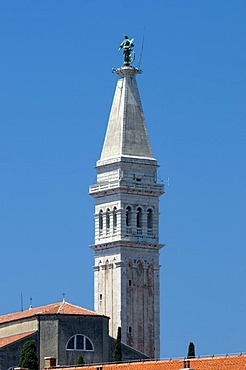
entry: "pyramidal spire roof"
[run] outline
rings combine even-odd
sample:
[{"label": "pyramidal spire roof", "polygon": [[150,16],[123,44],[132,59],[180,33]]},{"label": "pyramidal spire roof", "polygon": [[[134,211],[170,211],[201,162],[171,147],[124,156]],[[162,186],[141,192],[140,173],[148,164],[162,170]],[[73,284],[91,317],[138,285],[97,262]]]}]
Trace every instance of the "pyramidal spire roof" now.
[{"label": "pyramidal spire roof", "polygon": [[119,77],[116,88],[111,110],[109,118],[107,130],[101,155],[100,162],[109,159],[123,157],[139,157],[154,160],[146,127],[144,115],[141,102],[136,80],[136,74],[141,73],[139,70],[131,66],[124,66],[114,71]]}]

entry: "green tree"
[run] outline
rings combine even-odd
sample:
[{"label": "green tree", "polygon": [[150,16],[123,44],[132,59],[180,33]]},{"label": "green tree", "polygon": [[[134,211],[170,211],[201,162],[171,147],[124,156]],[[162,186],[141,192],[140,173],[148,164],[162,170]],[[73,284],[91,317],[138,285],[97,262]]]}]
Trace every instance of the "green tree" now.
[{"label": "green tree", "polygon": [[114,355],[114,359],[117,363],[118,362],[122,360],[122,354],[121,337],[121,327],[118,327],[117,338],[115,344]]},{"label": "green tree", "polygon": [[38,370],[39,366],[38,365],[38,360],[36,350],[36,344],[35,340],[29,340],[27,341],[26,341],[21,349],[20,354],[20,359],[19,366],[22,367],[34,370]]},{"label": "green tree", "polygon": [[188,351],[187,358],[195,358],[195,346],[193,342],[190,342],[188,347]]},{"label": "green tree", "polygon": [[84,365],[85,363],[84,359],[82,355],[79,355],[78,359],[77,360],[77,365]]}]

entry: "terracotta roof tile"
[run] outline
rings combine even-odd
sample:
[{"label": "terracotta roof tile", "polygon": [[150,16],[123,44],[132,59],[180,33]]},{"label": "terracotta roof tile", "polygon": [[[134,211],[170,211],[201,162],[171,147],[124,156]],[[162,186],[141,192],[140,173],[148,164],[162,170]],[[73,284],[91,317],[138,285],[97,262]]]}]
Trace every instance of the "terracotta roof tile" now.
[{"label": "terracotta roof tile", "polygon": [[[184,364],[183,360],[161,360],[159,361],[155,361],[137,362],[117,364],[100,365],[77,367],[67,367],[65,368],[59,367],[59,370],[95,370],[102,367],[102,370],[179,370],[184,368]],[[190,359],[190,369],[199,370],[246,370],[246,354],[243,355],[237,355],[221,357],[213,357]]]},{"label": "terracotta roof tile", "polygon": [[30,309],[23,311],[0,316],[0,324],[9,322],[21,319],[24,319],[32,317],[39,315],[52,315],[56,314],[69,315],[74,315],[97,316],[104,316],[92,311],[88,310],[84,308],[71,304],[67,302],[57,302],[59,303],[55,303]]},{"label": "terracotta roof tile", "polygon": [[35,331],[30,331],[32,332],[23,333],[16,335],[11,336],[4,338],[0,338],[0,348],[1,348],[10,344],[19,340],[27,337],[37,332]]}]

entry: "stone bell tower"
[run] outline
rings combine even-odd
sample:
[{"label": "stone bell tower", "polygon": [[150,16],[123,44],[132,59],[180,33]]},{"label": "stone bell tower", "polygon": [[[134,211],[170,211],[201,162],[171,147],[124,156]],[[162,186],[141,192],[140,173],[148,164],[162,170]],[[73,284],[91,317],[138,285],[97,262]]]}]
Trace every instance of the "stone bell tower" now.
[{"label": "stone bell tower", "polygon": [[95,243],[92,247],[95,253],[94,276],[94,309],[99,313],[110,317],[109,327],[111,336],[116,337],[118,326],[122,331],[122,342],[142,352],[152,358],[158,358],[160,350],[160,303],[159,280],[159,250],[164,246],[159,241],[159,196],[164,193],[163,184],[157,184],[157,173],[158,165],[156,160],[153,156],[148,135],[136,80],[136,75],[141,72],[130,65],[130,50],[124,53],[124,66],[114,71],[118,79],[101,156],[96,165],[97,177],[97,183],[90,186],[90,195],[95,198]]}]

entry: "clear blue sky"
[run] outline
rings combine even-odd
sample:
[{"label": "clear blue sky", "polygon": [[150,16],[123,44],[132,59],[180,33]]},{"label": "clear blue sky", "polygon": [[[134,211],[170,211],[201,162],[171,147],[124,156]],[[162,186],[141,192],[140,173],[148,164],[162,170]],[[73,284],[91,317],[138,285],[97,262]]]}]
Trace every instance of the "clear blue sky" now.
[{"label": "clear blue sky", "polygon": [[32,297],[34,306],[60,301],[65,291],[67,301],[93,309],[93,253],[87,245],[93,244],[93,201],[88,194],[88,186],[95,182],[95,162],[99,159],[117,78],[110,71],[122,65],[122,55],[117,50],[124,33],[135,38],[136,62],[138,66],[144,30],[144,49],[141,64],[144,73],[137,78],[153,151],[160,165],[159,176],[164,182],[169,176],[170,182],[161,201],[160,242],[167,244],[161,253],[161,358],[186,356],[189,341],[194,341],[198,355],[206,355],[245,352],[246,334],[246,246],[245,229],[246,189],[245,158],[246,130],[245,126],[246,0],[158,0],[154,1],[8,0],[0,3],[0,245],[1,249],[0,314],[18,311],[23,293],[24,308],[29,307],[29,298]]}]

